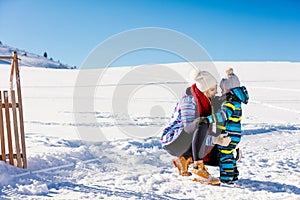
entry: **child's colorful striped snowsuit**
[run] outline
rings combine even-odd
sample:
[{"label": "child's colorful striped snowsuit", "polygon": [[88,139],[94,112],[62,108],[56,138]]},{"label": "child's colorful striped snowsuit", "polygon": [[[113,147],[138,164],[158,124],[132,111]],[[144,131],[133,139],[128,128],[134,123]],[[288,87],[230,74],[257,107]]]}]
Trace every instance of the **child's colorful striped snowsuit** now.
[{"label": "child's colorful striped snowsuit", "polygon": [[[228,181],[237,180],[239,173],[237,169],[236,162],[233,154],[235,149],[237,145],[241,139],[241,126],[242,112],[241,103],[247,104],[249,97],[246,88],[244,86],[231,89],[229,93],[226,94],[226,101],[222,105],[219,111],[212,115],[208,117],[210,123],[218,122],[217,128],[221,129],[223,134],[227,133],[231,140],[230,144],[226,147],[218,145],[220,164],[220,181]],[[223,122],[223,125],[220,125],[220,122]]]}]

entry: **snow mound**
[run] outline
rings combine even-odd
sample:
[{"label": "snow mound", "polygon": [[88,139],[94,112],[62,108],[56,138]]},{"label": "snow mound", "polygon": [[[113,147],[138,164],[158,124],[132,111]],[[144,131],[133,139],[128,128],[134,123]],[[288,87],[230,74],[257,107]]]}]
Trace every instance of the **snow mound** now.
[{"label": "snow mound", "polygon": [[[13,52],[17,52],[18,56],[19,60],[20,58],[19,64],[20,66],[37,67],[47,68],[60,69],[72,69],[75,68],[68,65],[60,63],[62,62],[56,61],[55,61],[51,58],[49,59],[43,56],[38,55],[31,53],[28,52],[24,50],[22,50],[8,46],[0,44],[0,56],[11,56]],[[4,60],[0,60],[0,64],[10,64],[10,61]]]}]

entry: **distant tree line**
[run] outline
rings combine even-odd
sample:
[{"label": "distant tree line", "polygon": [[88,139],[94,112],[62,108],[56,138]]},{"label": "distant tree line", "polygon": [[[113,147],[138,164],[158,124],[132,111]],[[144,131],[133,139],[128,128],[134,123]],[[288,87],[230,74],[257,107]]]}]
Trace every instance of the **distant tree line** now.
[{"label": "distant tree line", "polygon": [[[46,58],[48,58],[48,56],[47,52],[44,52],[43,56]],[[53,61],[53,58],[51,58],[53,57],[49,58],[49,60]]]},{"label": "distant tree line", "polygon": [[[48,56],[47,52],[44,52],[43,57],[48,58]],[[59,63],[59,66],[62,66],[62,62],[61,64],[60,60],[56,61]],[[69,68],[73,69],[77,69],[77,67],[75,66]],[[53,60],[52,56],[51,58],[48,59],[52,61],[53,61]]]}]

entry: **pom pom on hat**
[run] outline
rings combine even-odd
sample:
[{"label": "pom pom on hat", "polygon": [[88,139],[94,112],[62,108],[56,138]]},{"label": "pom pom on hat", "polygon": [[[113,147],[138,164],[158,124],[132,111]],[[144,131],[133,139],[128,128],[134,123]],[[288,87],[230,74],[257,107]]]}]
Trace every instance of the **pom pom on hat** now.
[{"label": "pom pom on hat", "polygon": [[202,92],[203,92],[207,90],[216,86],[217,85],[217,81],[210,73],[206,71],[194,70],[191,74],[191,78],[195,81],[196,85],[197,88]]},{"label": "pom pom on hat", "polygon": [[227,76],[229,76],[229,75],[233,74],[233,68],[231,67],[229,67],[226,71]]}]

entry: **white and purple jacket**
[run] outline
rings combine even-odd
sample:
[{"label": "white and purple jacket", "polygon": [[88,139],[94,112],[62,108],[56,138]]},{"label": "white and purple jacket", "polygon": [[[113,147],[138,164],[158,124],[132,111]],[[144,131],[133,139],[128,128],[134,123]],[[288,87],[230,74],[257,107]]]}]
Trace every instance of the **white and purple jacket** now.
[{"label": "white and purple jacket", "polygon": [[168,124],[164,129],[162,135],[160,139],[163,147],[171,143],[180,135],[184,128],[195,120],[196,113],[195,113],[197,109],[196,106],[196,102],[192,94],[189,93],[184,95],[179,103],[177,103],[171,118]]}]

